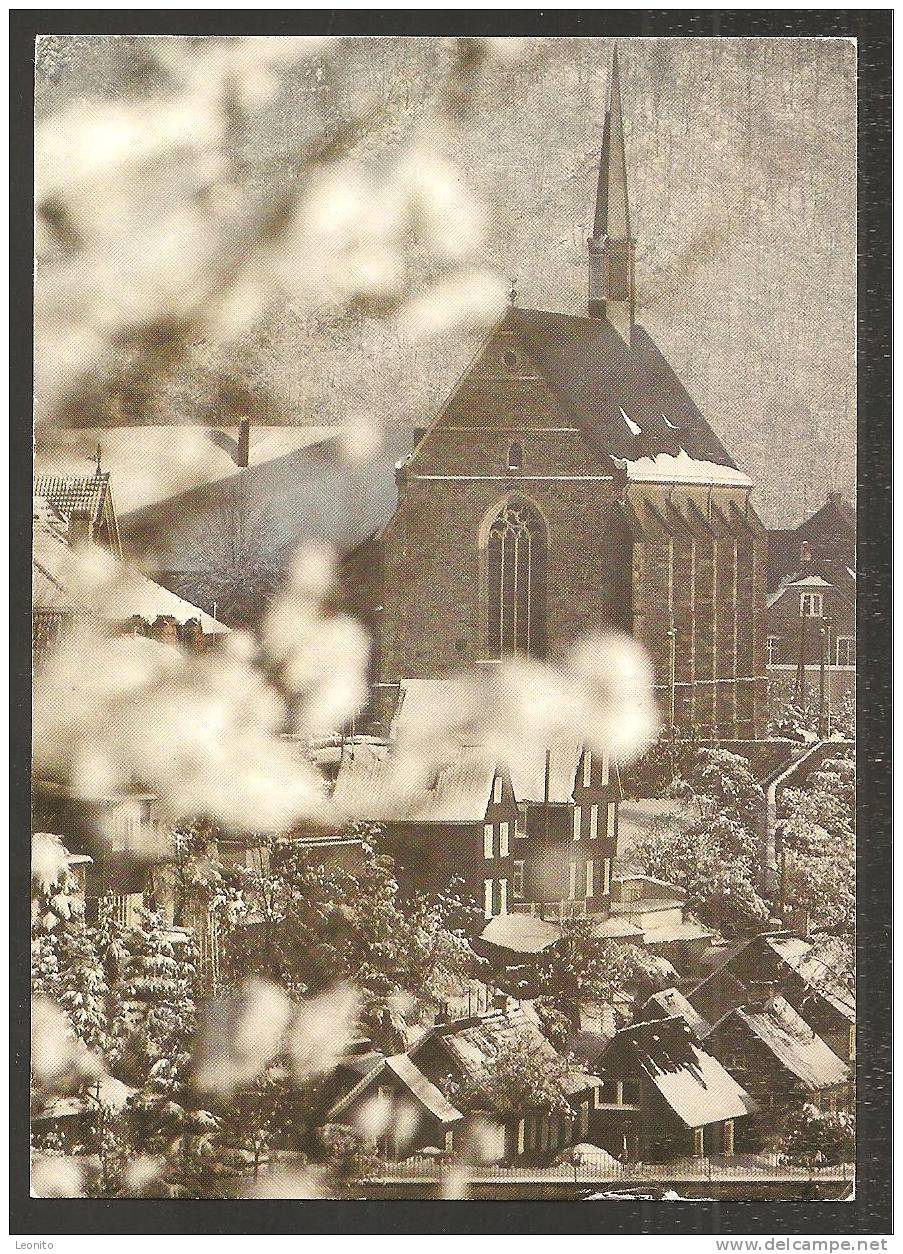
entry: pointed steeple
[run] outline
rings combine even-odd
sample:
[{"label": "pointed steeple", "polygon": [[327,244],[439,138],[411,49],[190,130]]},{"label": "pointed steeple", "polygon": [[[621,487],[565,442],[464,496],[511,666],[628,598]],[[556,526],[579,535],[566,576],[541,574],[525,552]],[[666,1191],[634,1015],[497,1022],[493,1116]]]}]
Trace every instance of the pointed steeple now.
[{"label": "pointed steeple", "polygon": [[626,341],[630,342],[634,316],[634,242],[630,230],[625,145],[617,47],[613,55],[606,112],[604,121],[593,232],[589,240],[589,313],[591,317],[606,318]]}]

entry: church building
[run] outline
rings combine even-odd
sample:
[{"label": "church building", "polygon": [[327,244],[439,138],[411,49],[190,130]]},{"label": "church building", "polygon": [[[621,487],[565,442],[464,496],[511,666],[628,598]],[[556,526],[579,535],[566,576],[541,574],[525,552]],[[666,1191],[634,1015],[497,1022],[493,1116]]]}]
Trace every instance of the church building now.
[{"label": "church building", "polygon": [[371,624],[378,642],[377,681],[387,690],[407,679],[431,679],[520,652],[556,662],[582,635],[614,628],[631,633],[650,650],[664,723],[708,738],[752,739],[762,734],[765,715],[765,611],[767,535],[750,502],[751,479],[739,469],[635,314],[635,241],[631,228],[621,96],[615,55],[603,133],[593,232],[588,241],[588,301],[584,317],[510,305],[440,410],[396,468],[398,503],[389,523],[351,559],[359,589],[366,573]]}]

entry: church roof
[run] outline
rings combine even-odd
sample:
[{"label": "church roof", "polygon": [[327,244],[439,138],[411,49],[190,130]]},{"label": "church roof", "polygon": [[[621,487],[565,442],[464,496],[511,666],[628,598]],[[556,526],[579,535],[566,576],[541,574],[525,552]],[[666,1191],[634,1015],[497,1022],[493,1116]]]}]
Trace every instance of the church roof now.
[{"label": "church roof", "polygon": [[607,320],[511,306],[498,329],[513,333],[547,378],[563,408],[571,414],[597,448],[620,464],[628,477],[659,478],[670,481],[723,482],[749,487],[750,480],[740,471],[644,327],[635,326],[629,346]]}]

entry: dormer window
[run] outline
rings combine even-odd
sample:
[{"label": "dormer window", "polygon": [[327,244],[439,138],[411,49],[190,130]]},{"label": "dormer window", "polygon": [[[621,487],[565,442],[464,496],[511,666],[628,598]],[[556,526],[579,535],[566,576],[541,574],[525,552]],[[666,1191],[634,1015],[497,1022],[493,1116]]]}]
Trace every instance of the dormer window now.
[{"label": "dormer window", "polygon": [[507,468],[509,472],[521,472],[523,469],[523,450],[521,442],[514,442],[509,445],[507,461]]}]

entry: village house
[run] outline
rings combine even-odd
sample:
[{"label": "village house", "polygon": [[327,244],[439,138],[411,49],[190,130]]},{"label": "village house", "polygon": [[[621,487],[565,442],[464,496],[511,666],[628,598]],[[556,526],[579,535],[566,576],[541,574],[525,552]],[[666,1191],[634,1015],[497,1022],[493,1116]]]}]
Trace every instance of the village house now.
[{"label": "village house", "polygon": [[752,1097],[714,1055],[703,1047],[691,1026],[679,1015],[638,1022],[618,1032],[602,1055],[597,1068],[604,1084],[598,1092],[590,1139],[624,1161],[658,1161],[679,1157],[734,1153],[744,1136],[743,1123],[756,1108]]},{"label": "village house", "polygon": [[752,999],[726,1014],[714,1024],[706,1044],[729,1071],[748,1088],[762,1109],[764,1126],[776,1132],[794,1102],[805,1101],[824,1111],[848,1109],[852,1098],[852,1074],[849,1066],[831,1050],[784,997],[776,993],[766,998]]},{"label": "village house", "polygon": [[[403,880],[412,887],[435,890],[456,881],[483,909],[486,919],[517,912],[557,920],[580,913],[608,915],[616,841],[617,790],[609,780],[607,759],[575,745],[565,752],[540,753],[534,773],[520,766],[509,772],[479,747],[462,745],[450,751],[448,762],[421,782],[399,777],[394,745],[367,740],[346,744],[332,796],[340,811],[357,819],[379,823]],[[537,788],[549,801],[531,799]],[[526,800],[516,789],[526,781]]]},{"label": "village house", "polygon": [[839,1058],[851,1062],[855,1057],[856,997],[839,975],[845,957],[838,951],[842,943],[835,937],[816,942],[788,933],[767,933],[733,945],[718,967],[688,994],[689,1000],[711,1024],[733,1010],[772,993],[779,993]]},{"label": "village house", "polygon": [[381,825],[385,850],[394,858],[400,883],[408,890],[440,891],[455,884],[489,917],[507,914],[514,887],[514,842],[518,811],[510,780],[484,751],[476,747],[458,749],[446,767],[436,770],[428,781],[400,780],[391,748],[385,744],[352,742],[347,748],[335,782],[333,801],[343,814]]},{"label": "village house", "polygon": [[[112,634],[144,636],[198,653],[218,642],[229,629],[210,615],[156,583],[122,560],[116,511],[113,503],[109,474],[99,475],[82,482],[60,476],[35,479],[32,563],[32,612],[35,665],[40,667],[55,646],[79,624],[92,625]],[[73,503],[73,510],[65,512],[68,503]]]},{"label": "village house", "polygon": [[836,702],[855,691],[856,655],[856,513],[840,494],[832,492],[823,506],[796,528],[770,532],[767,610],[767,666],[774,697],[792,698],[800,705],[819,697],[823,688],[828,702]]},{"label": "village house", "polygon": [[[374,1130],[377,1146],[387,1158],[401,1158],[427,1146],[474,1157],[476,1161],[499,1162],[543,1159],[570,1144],[586,1140],[599,1078],[566,1063],[544,1035],[533,1017],[520,1007],[511,1006],[484,1014],[436,1024],[407,1053],[390,1057],[371,1071],[333,1106],[328,1119]],[[565,1109],[548,1109],[538,1098],[535,1105],[516,1092],[502,1093],[492,1081],[493,1070],[511,1049],[528,1053],[539,1070],[544,1066],[559,1082]]]}]

